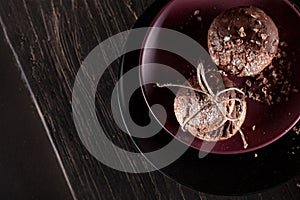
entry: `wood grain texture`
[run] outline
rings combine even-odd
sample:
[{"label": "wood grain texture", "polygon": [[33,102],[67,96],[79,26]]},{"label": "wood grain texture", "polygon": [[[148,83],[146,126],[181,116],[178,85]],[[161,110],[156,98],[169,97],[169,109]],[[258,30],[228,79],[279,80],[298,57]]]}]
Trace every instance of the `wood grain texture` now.
[{"label": "wood grain texture", "polygon": [[[0,14],[3,29],[7,32],[9,37],[7,42],[10,42],[24,71],[35,96],[38,105],[61,158],[75,198],[80,199],[154,199],[178,199],[182,200],[197,199],[201,200],[238,199],[300,199],[300,189],[296,185],[300,180],[292,180],[288,183],[268,191],[242,197],[224,197],[204,194],[194,191],[171,180],[158,172],[139,174],[129,174],[116,171],[103,165],[91,156],[83,146],[76,132],[72,119],[71,104],[71,93],[76,74],[82,61],[94,47],[107,38],[115,34],[130,28],[147,7],[151,4],[153,0],[50,0],[46,1],[34,0],[23,0],[17,1],[9,0],[0,2]],[[109,97],[117,80],[118,64],[114,63],[106,72],[102,81],[106,84],[99,84],[101,94],[98,98],[100,105],[101,120],[106,129],[114,135],[115,142],[124,148],[135,151],[134,145],[128,137],[123,137],[122,132],[115,128],[110,115],[110,102]]]}]

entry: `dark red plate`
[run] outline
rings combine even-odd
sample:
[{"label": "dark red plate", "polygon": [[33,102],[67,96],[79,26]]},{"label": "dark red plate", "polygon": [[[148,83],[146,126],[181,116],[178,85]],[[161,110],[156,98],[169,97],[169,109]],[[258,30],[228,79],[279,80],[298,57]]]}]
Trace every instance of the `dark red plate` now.
[{"label": "dark red plate", "polygon": [[[298,197],[297,192],[299,188],[297,188],[295,176],[299,175],[300,171],[300,137],[292,130],[291,130],[281,138],[267,146],[251,152],[240,154],[230,154],[226,155],[210,153],[205,157],[201,159],[199,157],[203,152],[191,147],[177,160],[159,171],[173,180],[198,191],[215,194],[230,195],[238,195],[265,190],[277,186],[271,191],[280,193],[283,187],[288,187],[295,198]],[[120,93],[119,99],[121,111],[130,111],[131,119],[124,118],[125,124],[131,124],[132,120],[142,127],[152,122],[149,116],[149,108],[145,102],[141,89],[139,89],[130,97]],[[145,153],[158,150],[173,141],[174,137],[162,128],[162,130],[154,136],[147,138],[131,137],[140,152]],[[170,0],[157,0],[143,13],[134,26],[133,28],[148,27],[156,16]],[[122,57],[122,61],[120,67],[120,78],[139,64],[140,50],[128,53]],[[130,35],[128,39],[129,44],[138,42],[139,46],[142,46],[144,37],[137,38]],[[154,166],[161,161],[159,157],[151,157],[143,154]],[[121,81],[120,87],[120,91],[129,91],[130,85]],[[177,140],[179,148],[184,148],[185,144]],[[136,131],[134,127],[128,126],[129,132]],[[299,0],[293,0],[294,4],[300,5]],[[289,185],[278,186],[288,181],[289,179]],[[259,195],[260,197],[272,193],[268,192]],[[139,76],[138,72],[134,71],[137,78]],[[126,103],[131,102],[129,108]],[[296,27],[295,32],[300,32]],[[300,126],[299,120],[296,126]],[[253,198],[259,197],[252,195]]]},{"label": "dark red plate", "polygon": [[[294,53],[296,58],[292,65],[292,82],[295,87],[300,89],[300,79],[298,78],[300,73],[300,59],[296,57],[300,55],[300,40],[298,40],[300,23],[300,16],[299,12],[291,3],[286,0],[229,0],[225,1],[215,0],[173,0],[164,7],[154,19],[151,26],[167,28],[179,31],[189,36],[198,42],[207,50],[207,31],[213,19],[221,12],[232,7],[251,5],[256,6],[262,9],[273,19],[279,30],[280,40],[288,43],[288,55]],[[244,123],[242,129],[249,145],[247,149],[243,149],[243,144],[240,136],[238,133],[228,140],[217,142],[211,151],[213,153],[220,154],[235,154],[249,152],[263,147],[277,140],[292,128],[298,120],[300,116],[300,92],[292,94],[287,102],[283,102],[270,106],[254,101],[247,99],[247,115]],[[177,133],[179,125],[175,117],[173,109],[174,95],[165,88],[163,89],[143,84],[149,82],[155,82],[156,77],[160,76],[170,77],[170,70],[162,71],[157,68],[143,65],[149,63],[159,63],[167,65],[172,69],[175,69],[187,77],[193,68],[188,62],[177,55],[164,51],[152,49],[146,49],[141,52],[140,61],[141,66],[140,71],[140,78],[146,103],[150,106],[154,104],[160,104],[164,106],[168,115],[167,119],[165,123],[160,122],[166,130],[181,141],[185,143],[191,139],[192,135],[181,131]],[[144,48],[147,48],[147,44],[161,42],[161,38],[150,30],[145,38],[145,44]],[[195,139],[190,146],[203,151],[210,151],[202,146],[203,140]],[[195,10],[199,10],[200,20],[192,17]],[[156,111],[152,111],[158,121],[161,117],[161,113]],[[254,132],[252,129],[254,124],[256,128]]]}]

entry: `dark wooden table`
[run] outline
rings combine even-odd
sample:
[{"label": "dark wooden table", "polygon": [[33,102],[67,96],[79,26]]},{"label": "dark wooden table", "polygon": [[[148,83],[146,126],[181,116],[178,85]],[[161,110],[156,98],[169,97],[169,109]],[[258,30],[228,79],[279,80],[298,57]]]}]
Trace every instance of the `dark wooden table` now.
[{"label": "dark wooden table", "polygon": [[[81,143],[72,120],[71,99],[72,86],[81,63],[91,50],[102,41],[115,34],[131,28],[137,19],[154,0],[49,0],[45,1],[35,0],[8,0],[0,2],[0,24],[4,34],[5,41],[15,62],[24,72],[28,81],[28,86],[34,95],[35,105],[38,109],[41,119],[44,120],[54,144],[53,148],[57,151],[67,178],[74,199],[185,199],[289,199],[300,199],[300,188],[296,186],[300,179],[295,178],[284,184],[260,193],[241,197],[224,197],[201,193],[179,184],[158,172],[139,174],[130,174],[117,171],[103,165],[90,155]],[[105,73],[103,84],[100,84],[101,96],[99,100],[101,104],[101,120],[106,128],[110,133],[115,135],[116,142],[127,149],[133,150],[134,146],[131,141],[112,125],[109,113],[110,105],[109,97],[117,80],[119,64],[115,63]],[[43,197],[32,195],[38,200]],[[65,199],[71,198],[66,192]],[[58,190],[53,190],[52,198]],[[61,194],[56,199],[62,198]]]}]

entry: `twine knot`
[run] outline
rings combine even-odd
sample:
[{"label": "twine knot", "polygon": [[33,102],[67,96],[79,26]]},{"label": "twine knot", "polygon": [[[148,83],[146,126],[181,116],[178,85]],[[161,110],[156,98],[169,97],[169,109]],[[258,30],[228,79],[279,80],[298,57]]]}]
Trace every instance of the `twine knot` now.
[{"label": "twine knot", "polygon": [[[238,130],[240,134],[243,141],[244,147],[246,149],[248,145],[248,144],[243,133],[241,129],[237,124],[236,121],[240,120],[242,118],[242,114],[236,117],[231,117],[229,111],[227,111],[226,106],[223,105],[232,101],[237,102],[241,105],[243,105],[243,100],[241,100],[245,98],[245,93],[241,90],[237,88],[233,87],[224,89],[220,91],[215,94],[214,93],[209,85],[206,80],[204,68],[202,63],[200,63],[197,68],[197,78],[199,85],[200,89],[197,89],[189,86],[169,83],[167,84],[162,84],[156,83],[157,86],[161,88],[164,87],[178,87],[192,90],[201,93],[206,96],[207,96],[210,101],[208,102],[211,102],[215,104],[225,119],[221,125],[219,127],[223,125],[227,121],[231,121]],[[241,94],[243,96],[240,98],[230,98],[223,100],[219,96],[229,91],[234,91]],[[197,114],[202,110],[199,110],[187,118],[181,126],[182,130],[186,131],[185,127],[190,120],[191,120],[198,115]],[[244,108],[245,107],[241,106],[242,110],[241,113],[245,112],[244,111]]]}]

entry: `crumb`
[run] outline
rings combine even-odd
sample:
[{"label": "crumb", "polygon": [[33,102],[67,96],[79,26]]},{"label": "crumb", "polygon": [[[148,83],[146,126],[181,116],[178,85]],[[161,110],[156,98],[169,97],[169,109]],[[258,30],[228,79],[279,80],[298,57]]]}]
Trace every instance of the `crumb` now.
[{"label": "crumb", "polygon": [[282,51],[282,57],[287,57],[287,55],[285,51]]},{"label": "crumb", "polygon": [[194,16],[198,15],[200,12],[199,10],[195,10],[194,12]]},{"label": "crumb", "polygon": [[294,126],[292,130],[298,135],[300,134],[300,127],[298,127]]},{"label": "crumb", "polygon": [[284,41],[282,41],[282,43],[281,41],[279,45],[283,47],[287,47],[289,45]]},{"label": "crumb", "polygon": [[202,21],[202,17],[200,16],[198,16],[197,19],[198,21]]},{"label": "crumb", "polygon": [[247,95],[249,98],[253,98],[253,94],[250,90],[249,92],[248,90]]},{"label": "crumb", "polygon": [[258,156],[257,152],[256,154],[255,152],[254,157],[257,158]]},{"label": "crumb", "polygon": [[256,129],[256,125],[253,125],[252,127],[252,131],[255,131]]},{"label": "crumb", "polygon": [[249,79],[247,80],[246,80],[245,84],[249,87],[253,86],[252,85],[252,83]]},{"label": "crumb", "polygon": [[266,95],[267,93],[267,87],[265,86],[260,90]]},{"label": "crumb", "polygon": [[295,185],[300,188],[300,184],[298,183]]},{"label": "crumb", "polygon": [[260,80],[262,80],[262,83],[263,85],[268,87],[269,84],[267,83],[269,82],[268,78],[264,77]]}]

